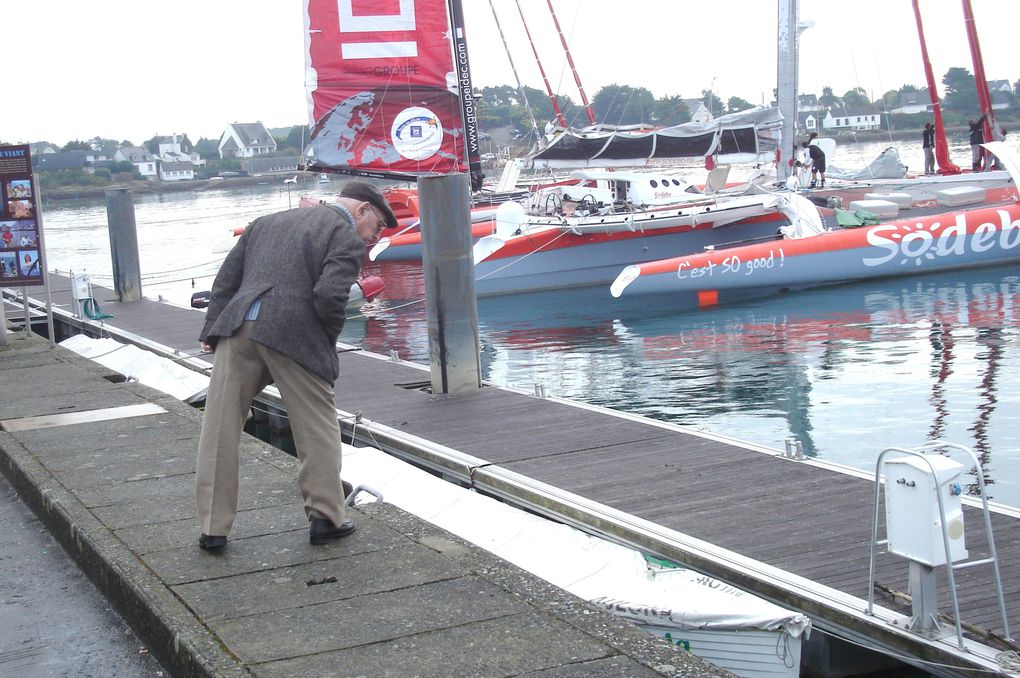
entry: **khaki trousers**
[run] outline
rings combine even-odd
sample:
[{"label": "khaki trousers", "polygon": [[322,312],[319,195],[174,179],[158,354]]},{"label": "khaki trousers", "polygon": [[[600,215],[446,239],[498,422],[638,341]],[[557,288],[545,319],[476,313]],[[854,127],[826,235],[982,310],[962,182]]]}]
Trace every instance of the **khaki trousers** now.
[{"label": "khaki trousers", "polygon": [[217,345],[199,444],[196,478],[197,509],[203,533],[212,536],[227,536],[230,532],[237,513],[240,436],[253,399],[268,384],[275,382],[286,407],[299,460],[298,481],[307,517],[326,517],[338,526],[345,520],[340,474],[341,464],[340,433],[332,386],[283,354],[251,341],[249,337],[254,321],[245,321],[234,336],[220,338]]}]

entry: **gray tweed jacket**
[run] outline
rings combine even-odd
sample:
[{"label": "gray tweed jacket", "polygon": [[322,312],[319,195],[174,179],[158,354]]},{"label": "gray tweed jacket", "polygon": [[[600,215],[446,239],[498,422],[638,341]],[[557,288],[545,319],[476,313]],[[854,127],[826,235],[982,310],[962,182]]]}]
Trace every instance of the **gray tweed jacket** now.
[{"label": "gray tweed jacket", "polygon": [[214,346],[218,338],[233,335],[241,325],[250,306],[256,298],[261,298],[260,311],[251,335],[252,340],[286,355],[331,384],[337,379],[339,368],[335,344],[345,322],[345,310],[351,286],[356,280],[367,249],[343,211],[329,205],[312,208],[299,208],[258,218],[247,228],[226,258],[215,280],[205,323],[199,339]]}]

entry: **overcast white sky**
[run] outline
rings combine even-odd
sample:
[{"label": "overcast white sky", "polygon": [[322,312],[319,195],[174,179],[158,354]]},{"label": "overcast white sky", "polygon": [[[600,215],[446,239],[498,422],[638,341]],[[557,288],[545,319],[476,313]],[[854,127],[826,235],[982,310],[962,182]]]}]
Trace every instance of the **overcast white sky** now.
[{"label": "overcast white sky", "polygon": [[[33,0],[6,12],[5,31],[0,46],[6,84],[0,116],[0,140],[7,142],[47,140],[58,144],[98,136],[139,143],[157,134],[186,133],[195,142],[201,137],[218,138],[227,123],[260,120],[271,128],[307,123],[304,77],[303,3],[299,0],[177,0],[171,3],[131,0]],[[656,96],[698,97],[702,89],[713,89],[724,100],[736,95],[756,104],[769,100],[776,81],[776,0],[554,0],[553,4],[589,99],[604,85],[615,83],[647,88]],[[874,97],[905,84],[925,85],[910,0],[801,0],[801,18],[816,24],[802,35],[800,91],[819,94],[826,84],[839,94],[860,85]],[[1020,23],[1020,0],[972,0],[988,78],[1016,81],[1020,76],[1016,31]],[[513,83],[513,76],[494,23],[488,0],[464,0],[472,75],[477,87]],[[959,1],[921,0],[926,35],[937,81],[953,65],[973,71]],[[580,101],[544,0],[520,0],[553,88]],[[493,0],[525,85],[543,88],[514,0]]]}]

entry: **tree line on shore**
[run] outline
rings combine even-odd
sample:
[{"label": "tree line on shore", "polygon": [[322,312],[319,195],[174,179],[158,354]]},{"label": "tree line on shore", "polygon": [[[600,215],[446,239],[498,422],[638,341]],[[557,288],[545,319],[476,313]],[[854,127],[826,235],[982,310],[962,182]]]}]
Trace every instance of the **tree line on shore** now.
[{"label": "tree line on shore", "polygon": [[[734,95],[723,101],[719,93],[706,89],[697,96],[685,99],[680,93],[656,98],[648,89],[616,84],[611,84],[599,89],[590,101],[596,120],[615,125],[649,124],[668,127],[691,120],[689,101],[702,102],[713,117],[749,109],[755,105]],[[556,119],[551,99],[545,92],[526,86],[520,89],[507,85],[482,88],[478,93],[478,118],[481,129],[506,126],[520,130],[532,129],[529,106],[539,124]],[[944,93],[941,103],[947,124],[962,125],[970,118],[976,118],[980,113],[975,77],[965,67],[951,67],[941,79]],[[817,99],[820,109],[837,111],[844,108],[872,105],[887,113],[909,102],[909,95],[920,93],[926,88],[905,84],[872,100],[864,88],[856,86],[839,97],[830,86],[824,86]],[[588,125],[588,119],[584,108],[567,95],[557,95],[556,101],[567,123],[574,126]],[[931,117],[927,113],[889,115],[892,127],[913,127]],[[1020,111],[1015,91],[1004,94],[1009,104],[1008,115],[1016,116]]]},{"label": "tree line on shore", "polygon": [[[687,99],[679,94],[656,97],[648,89],[613,83],[600,88],[591,99],[591,107],[597,121],[617,125],[649,124],[656,126],[669,126],[689,122],[692,114],[689,103],[701,102],[713,117],[754,108],[754,104],[737,96],[731,96],[724,102],[717,91],[702,90],[699,96]],[[540,126],[557,120],[552,99],[544,92],[526,85],[520,89],[507,85],[483,87],[476,91],[477,118],[481,133],[503,127],[512,130],[512,145],[527,146],[541,130],[533,129],[533,120]],[[965,67],[951,67],[942,78],[944,96],[941,103],[947,127],[961,127],[980,114],[975,78]],[[90,171],[70,170],[40,173],[44,187],[79,186],[98,186],[141,180],[138,170],[129,162],[114,162]],[[872,105],[887,113],[907,103],[911,95],[920,94],[923,88],[906,84],[872,101],[862,87],[856,87],[838,96],[826,85],[817,99],[821,111]],[[224,172],[235,172],[241,169],[239,158],[219,158],[218,148],[219,140],[202,137],[193,146],[207,164],[196,173],[196,178],[209,178]],[[299,155],[307,138],[307,126],[295,126],[270,129],[276,141],[278,156]],[[132,141],[97,138],[69,141],[60,150],[105,151],[111,158],[117,146],[133,146]],[[932,116],[927,112],[910,114],[883,115],[885,130],[913,130],[921,127]],[[589,124],[586,110],[568,95],[557,95],[555,101],[568,125],[583,126]],[[1009,107],[998,114],[1002,122],[1020,120],[1020,105],[1013,91],[1005,95]],[[159,134],[141,143],[151,154],[158,155]]]}]

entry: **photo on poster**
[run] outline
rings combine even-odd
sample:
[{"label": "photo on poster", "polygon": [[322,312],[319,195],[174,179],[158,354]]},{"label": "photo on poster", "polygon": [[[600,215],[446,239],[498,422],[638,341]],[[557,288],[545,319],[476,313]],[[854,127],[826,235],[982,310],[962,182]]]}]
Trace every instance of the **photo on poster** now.
[{"label": "photo on poster", "polygon": [[0,278],[12,278],[18,277],[17,252],[6,252],[0,251]]},{"label": "photo on poster", "polygon": [[3,222],[12,224],[11,229],[14,245],[21,248],[38,248],[36,224],[34,220],[20,220],[11,222]]},{"label": "photo on poster", "polygon": [[41,277],[41,266],[39,260],[39,255],[38,250],[23,250],[18,252],[17,257],[18,263],[20,267],[20,275],[23,277]]},{"label": "photo on poster", "polygon": [[26,219],[34,217],[32,201],[25,199],[20,200],[13,200],[8,202],[8,214],[14,219]]},{"label": "photo on poster", "polygon": [[18,239],[16,235],[16,230],[20,222],[16,221],[0,221],[0,248],[7,249],[18,247]]},{"label": "photo on poster", "polygon": [[5,189],[5,194],[8,199],[32,198],[32,187],[30,179],[14,179],[7,182]]}]

